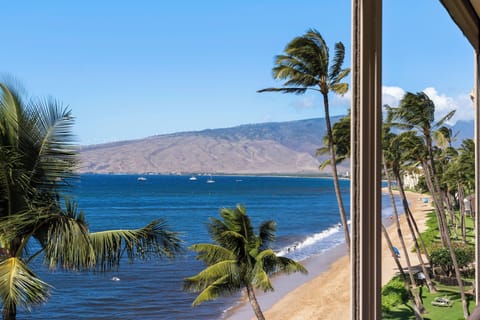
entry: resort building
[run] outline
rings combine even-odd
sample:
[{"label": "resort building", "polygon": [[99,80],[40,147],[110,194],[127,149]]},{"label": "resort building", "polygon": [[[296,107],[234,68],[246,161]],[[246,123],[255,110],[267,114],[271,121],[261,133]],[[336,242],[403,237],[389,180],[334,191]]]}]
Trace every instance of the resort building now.
[{"label": "resort building", "polygon": [[[352,182],[351,201],[352,239],[351,250],[351,319],[371,320],[381,319],[381,203],[381,121],[382,103],[381,99],[382,77],[382,0],[352,0],[352,119],[351,178]],[[480,112],[479,102],[480,30],[480,0],[440,0],[438,5],[443,5],[470,43],[473,48],[475,63],[474,77],[471,84],[474,88],[475,128],[475,142],[479,137],[478,121]],[[479,216],[476,214],[476,274],[475,287],[480,288]],[[476,143],[475,185],[480,187],[479,143]],[[475,207],[479,208],[478,204],[480,192],[478,187],[475,192]],[[480,304],[480,290],[476,290],[476,305]],[[469,319],[480,319],[477,309]]]},{"label": "resort building", "polygon": [[403,181],[405,188],[409,189],[413,189],[418,185],[419,181],[419,179],[421,176],[419,173],[415,172],[405,172],[403,176]]}]

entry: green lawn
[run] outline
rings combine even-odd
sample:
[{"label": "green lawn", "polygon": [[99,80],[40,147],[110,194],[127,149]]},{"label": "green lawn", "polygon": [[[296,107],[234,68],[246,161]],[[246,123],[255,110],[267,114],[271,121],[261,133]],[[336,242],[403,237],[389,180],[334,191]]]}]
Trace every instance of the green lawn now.
[{"label": "green lawn", "polygon": [[[430,294],[426,286],[421,287],[421,295],[423,303],[427,312],[423,315],[425,320],[451,320],[464,319],[463,314],[462,304],[458,287],[452,286],[447,286],[435,283],[438,293]],[[421,235],[430,251],[432,247],[438,246],[440,241],[435,214],[432,210],[427,221],[427,230]],[[415,319],[414,314],[410,302],[397,306],[382,314],[382,319],[394,320]],[[467,238],[467,244],[474,246],[474,220],[468,216],[466,220]],[[446,297],[454,302],[451,307],[444,307],[434,306],[430,303],[437,297]],[[470,313],[475,307],[474,296],[467,294],[468,306]],[[461,231],[458,227],[458,239],[455,239],[453,230],[451,230],[452,239],[456,242],[461,242]],[[467,293],[472,291],[472,287],[470,286],[464,288]]]},{"label": "green lawn", "polygon": [[[438,292],[434,294],[430,294],[426,286],[423,286],[422,295],[422,300],[427,312],[423,315],[425,320],[457,320],[464,319],[460,296],[458,288],[438,285],[436,285]],[[412,308],[410,303],[408,304],[399,306],[384,314],[383,312],[382,319],[394,320],[415,319]],[[435,297],[446,297],[453,301],[453,305],[450,307],[443,307],[433,306],[431,303]],[[475,306],[474,297],[470,295],[467,295],[469,304],[468,306],[471,313]],[[467,287],[466,290],[471,289],[471,287]]]}]

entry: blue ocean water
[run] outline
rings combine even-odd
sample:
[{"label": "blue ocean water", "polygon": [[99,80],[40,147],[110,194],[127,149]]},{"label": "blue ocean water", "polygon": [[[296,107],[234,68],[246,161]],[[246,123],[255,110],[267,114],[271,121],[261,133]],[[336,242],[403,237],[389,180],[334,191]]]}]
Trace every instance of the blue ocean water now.
[{"label": "blue ocean water", "polygon": [[[219,208],[244,204],[255,226],[265,220],[275,220],[277,224],[277,240],[273,248],[281,254],[300,260],[322,252],[344,242],[332,180],[327,178],[265,177],[239,176],[214,176],[215,183],[205,183],[209,177],[200,176],[194,182],[186,176],[172,176],[148,175],[146,181],[138,181],[135,175],[82,175],[77,187],[73,190],[80,209],[84,211],[91,231],[142,227],[154,219],[161,217],[166,219],[171,229],[181,232],[186,247],[194,243],[210,242],[205,225],[210,217],[218,217]],[[196,295],[182,291],[182,279],[195,274],[204,268],[203,264],[196,260],[193,253],[187,251],[175,259],[148,263],[136,261],[133,265],[123,261],[118,272],[100,273],[69,273],[61,271],[49,271],[41,265],[41,260],[35,261],[35,270],[42,279],[53,286],[51,297],[46,304],[34,308],[31,313],[21,310],[18,319],[25,319],[221,319],[224,312],[238,301],[239,295],[206,303],[194,308],[190,306]],[[349,211],[349,180],[340,181],[347,212]],[[390,214],[387,207],[383,215]],[[389,206],[385,197],[385,207]],[[113,281],[114,276],[121,280]]]}]

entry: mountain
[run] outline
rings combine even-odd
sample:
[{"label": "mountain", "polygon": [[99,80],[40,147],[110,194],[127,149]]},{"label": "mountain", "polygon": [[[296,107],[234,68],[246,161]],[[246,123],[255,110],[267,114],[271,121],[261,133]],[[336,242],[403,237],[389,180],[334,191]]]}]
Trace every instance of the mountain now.
[{"label": "mountain", "polygon": [[455,147],[459,147],[464,139],[468,139],[466,138],[473,139],[474,137],[474,120],[458,120],[452,127],[453,134],[455,135],[455,144],[454,142]]},{"label": "mountain", "polygon": [[[318,165],[328,157],[315,157],[316,149],[322,146],[326,131],[323,117],[304,120],[284,122],[241,125],[236,127],[177,133],[153,136],[144,139],[116,142],[82,147],[80,151],[81,159],[80,173],[147,173],[176,174],[180,173],[265,174],[319,174]],[[473,120],[469,121],[458,121],[453,128],[453,132],[457,134],[456,139],[458,146],[464,138],[473,138]],[[339,166],[339,173],[349,172],[349,162],[347,161]],[[332,117],[333,124],[342,116]],[[326,168],[325,173],[331,172]]]},{"label": "mountain", "polygon": [[[315,157],[316,149],[323,145],[323,137],[326,131],[323,118],[285,122],[241,125],[236,127],[159,135],[137,140],[116,142],[82,147],[80,151],[81,159],[80,173],[102,173],[212,173],[235,174],[319,174],[318,166],[326,157],[320,158]],[[340,172],[349,170],[347,162]],[[333,117],[332,122],[336,121],[341,117]]]}]

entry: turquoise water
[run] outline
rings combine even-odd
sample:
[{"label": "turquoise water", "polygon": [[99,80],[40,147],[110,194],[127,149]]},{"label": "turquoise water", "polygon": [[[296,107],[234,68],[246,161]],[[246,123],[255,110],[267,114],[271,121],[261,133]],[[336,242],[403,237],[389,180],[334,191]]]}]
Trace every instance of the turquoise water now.
[{"label": "turquoise water", "polygon": [[[194,243],[209,241],[205,225],[209,217],[218,217],[219,208],[244,204],[255,226],[265,220],[275,220],[277,224],[277,238],[274,249],[281,254],[300,260],[322,252],[343,242],[336,200],[331,179],[313,178],[231,176],[214,176],[215,183],[205,183],[209,177],[201,176],[195,181],[191,181],[188,176],[162,176],[148,175],[146,181],[137,181],[138,176],[128,175],[83,175],[74,191],[75,197],[85,214],[92,231],[125,228],[138,228],[159,217],[165,218],[172,229],[181,232],[186,247]],[[188,251],[176,259],[149,263],[137,262],[131,265],[123,261],[118,272],[111,272],[106,274],[49,272],[36,261],[35,269],[45,281],[54,286],[50,300],[44,305],[34,308],[31,314],[20,310],[18,319],[222,319],[223,312],[234,304],[239,296],[224,298],[195,307],[190,307],[195,295],[181,290],[183,278],[198,273],[204,266]],[[341,180],[341,185],[347,212],[349,208],[349,180]],[[121,281],[111,281],[115,276]]]}]

